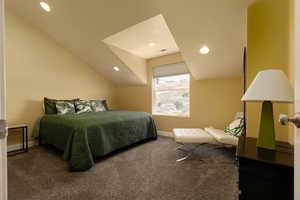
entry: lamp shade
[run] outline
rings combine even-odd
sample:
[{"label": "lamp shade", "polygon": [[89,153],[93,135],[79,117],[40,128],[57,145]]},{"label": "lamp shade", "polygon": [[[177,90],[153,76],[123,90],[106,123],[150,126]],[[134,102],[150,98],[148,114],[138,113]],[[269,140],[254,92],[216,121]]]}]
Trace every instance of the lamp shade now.
[{"label": "lamp shade", "polygon": [[253,81],[242,98],[242,101],[256,102],[267,101],[275,102],[290,103],[294,101],[293,90],[290,85],[288,80],[284,73],[280,70],[265,70],[258,73]]}]

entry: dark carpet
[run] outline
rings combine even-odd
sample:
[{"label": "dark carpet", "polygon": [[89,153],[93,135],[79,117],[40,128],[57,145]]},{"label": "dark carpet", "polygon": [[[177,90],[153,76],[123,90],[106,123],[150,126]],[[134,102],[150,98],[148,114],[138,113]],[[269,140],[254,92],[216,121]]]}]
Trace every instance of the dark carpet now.
[{"label": "dark carpet", "polygon": [[93,168],[85,172],[69,172],[67,162],[61,159],[61,156],[51,148],[39,147],[32,148],[29,153],[20,154],[8,158],[8,172],[9,200],[125,200],[233,200],[238,199],[238,184],[237,186],[238,175],[233,149],[215,149],[210,146],[202,146],[194,153],[192,157],[185,161],[178,163],[174,162],[180,155],[175,151],[176,143],[171,139],[162,137],[157,140],[142,144],[108,157],[97,162]]}]

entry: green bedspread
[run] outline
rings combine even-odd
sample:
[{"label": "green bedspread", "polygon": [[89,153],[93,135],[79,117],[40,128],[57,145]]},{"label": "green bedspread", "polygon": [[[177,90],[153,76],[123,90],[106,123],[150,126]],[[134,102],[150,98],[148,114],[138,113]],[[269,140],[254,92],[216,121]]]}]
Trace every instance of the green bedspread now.
[{"label": "green bedspread", "polygon": [[141,112],[121,111],[107,111],[105,112],[59,115],[47,115],[42,117],[40,121],[39,137],[44,143],[53,145],[64,152],[63,158],[69,161],[71,171],[83,171],[92,167],[94,163],[94,158],[96,158],[107,154],[113,151],[150,138],[158,138],[154,121],[150,114]]}]

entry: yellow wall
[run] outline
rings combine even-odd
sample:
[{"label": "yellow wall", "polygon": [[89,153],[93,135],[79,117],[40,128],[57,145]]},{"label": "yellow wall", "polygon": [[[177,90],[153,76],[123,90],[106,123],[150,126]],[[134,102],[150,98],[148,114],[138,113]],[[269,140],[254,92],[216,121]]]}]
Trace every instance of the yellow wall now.
[{"label": "yellow wall", "polygon": [[[29,125],[29,133],[31,133],[31,129],[34,121],[43,114],[42,105],[42,101],[44,96],[52,98],[64,99],[78,97],[84,99],[107,99],[110,105],[112,104],[113,88],[112,84],[99,75],[86,64],[57,44],[46,35],[30,25],[26,23],[20,18],[14,15],[8,10],[6,10],[6,76],[7,92],[6,96],[7,108],[7,118],[9,124],[14,124],[25,123]],[[10,138],[8,143],[15,143],[14,138]]]},{"label": "yellow wall", "polygon": [[[203,127],[212,126],[223,129],[234,117],[235,113],[242,110],[242,104],[240,100],[242,96],[242,82],[241,78],[222,79],[214,80],[205,80],[197,81],[192,78],[190,84],[190,118],[181,117],[161,116],[154,116],[156,122],[159,130],[166,131],[170,131],[174,128],[179,127]],[[179,53],[152,59],[148,61],[148,82],[147,86],[119,88],[116,89],[117,99],[118,100],[117,104],[120,109],[122,109],[151,112],[151,108],[152,92],[151,93],[152,68],[164,64],[168,64],[182,62],[183,58]]]},{"label": "yellow wall", "polygon": [[[291,46],[292,42],[291,34],[292,26],[291,10],[292,6],[291,4],[292,0],[262,0],[255,3],[248,8],[248,64],[247,81],[249,85],[259,71],[272,68],[273,69],[281,69],[287,74],[293,83],[293,65],[292,58],[293,51]],[[281,126],[278,122],[279,113],[290,113],[293,107],[286,104],[274,104],[274,114],[276,135],[276,139],[282,141],[292,141],[292,135],[288,126]],[[261,105],[260,103],[247,103],[247,108],[248,112],[247,117],[248,122],[247,125],[247,135],[253,137],[257,137],[259,128]]]}]

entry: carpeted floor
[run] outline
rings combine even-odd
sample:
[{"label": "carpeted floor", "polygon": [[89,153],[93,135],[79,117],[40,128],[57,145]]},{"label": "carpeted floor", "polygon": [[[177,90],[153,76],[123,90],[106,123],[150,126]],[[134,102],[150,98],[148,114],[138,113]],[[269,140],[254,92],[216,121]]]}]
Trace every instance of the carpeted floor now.
[{"label": "carpeted floor", "polygon": [[85,172],[69,172],[67,162],[62,160],[60,156],[50,148],[38,147],[31,149],[29,153],[20,154],[8,158],[8,172],[9,200],[125,200],[233,200],[238,199],[238,174],[233,150],[227,149],[214,149],[211,147],[203,146],[188,160],[178,163],[174,162],[180,155],[175,151],[176,145],[172,139],[160,137],[158,140],[145,143],[113,155],[101,160],[91,169]]}]

